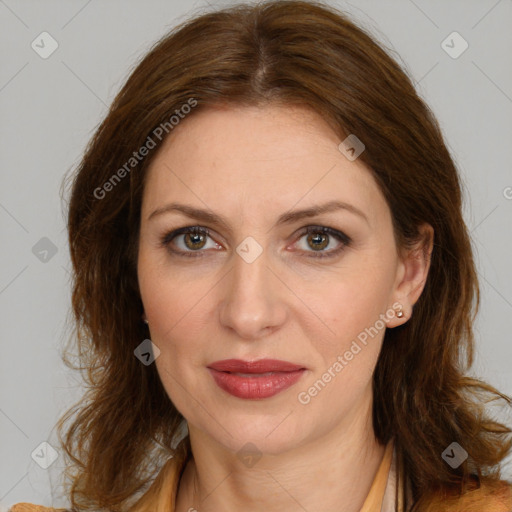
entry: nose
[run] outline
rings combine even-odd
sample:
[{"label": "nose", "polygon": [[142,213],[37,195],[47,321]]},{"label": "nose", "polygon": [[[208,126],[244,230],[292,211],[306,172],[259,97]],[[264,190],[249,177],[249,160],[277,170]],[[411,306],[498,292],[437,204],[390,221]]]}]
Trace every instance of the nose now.
[{"label": "nose", "polygon": [[264,250],[254,261],[248,262],[236,252],[233,258],[233,266],[224,281],[223,295],[219,310],[221,324],[234,332],[237,338],[248,340],[258,339],[268,335],[281,327],[285,321],[287,313],[285,297],[291,293],[278,278],[275,271],[270,268],[266,251]]}]

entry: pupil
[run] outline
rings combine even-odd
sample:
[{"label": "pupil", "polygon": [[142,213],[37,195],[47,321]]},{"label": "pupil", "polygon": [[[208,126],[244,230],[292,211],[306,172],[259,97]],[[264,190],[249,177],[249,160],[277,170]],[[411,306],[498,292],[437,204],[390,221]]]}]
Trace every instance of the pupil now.
[{"label": "pupil", "polygon": [[[188,234],[188,238],[190,239],[193,246],[197,246],[196,245],[201,243],[201,239],[203,235],[199,234],[195,233],[197,234],[191,233],[193,234]],[[196,248],[198,247],[194,247],[192,248]]]},{"label": "pupil", "polygon": [[[315,246],[315,248],[319,248],[323,249],[327,245],[325,242],[326,236],[322,234],[315,234],[317,235],[312,235],[310,238],[310,240],[312,240]],[[322,243],[322,238],[324,239],[324,243]]]}]

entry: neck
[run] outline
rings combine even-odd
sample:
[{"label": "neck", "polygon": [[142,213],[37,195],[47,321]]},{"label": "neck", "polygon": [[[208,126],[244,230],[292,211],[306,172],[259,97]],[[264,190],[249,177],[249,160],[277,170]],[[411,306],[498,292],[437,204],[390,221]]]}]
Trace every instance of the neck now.
[{"label": "neck", "polygon": [[288,510],[321,510],[325,512],[359,512],[367,496],[384,454],[385,446],[380,445],[375,438],[372,426],[371,399],[341,425],[322,436],[278,455],[265,454],[251,467],[244,466],[235,453],[218,447],[203,431],[189,430],[193,457],[186,466],[181,479],[176,502],[176,512],[212,512],[221,510],[228,512],[243,510],[249,512],[265,510],[269,512]]}]

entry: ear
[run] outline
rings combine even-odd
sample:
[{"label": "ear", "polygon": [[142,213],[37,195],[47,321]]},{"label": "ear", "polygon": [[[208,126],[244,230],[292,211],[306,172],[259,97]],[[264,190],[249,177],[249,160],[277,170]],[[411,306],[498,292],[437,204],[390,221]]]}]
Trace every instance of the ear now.
[{"label": "ear", "polygon": [[[413,306],[420,297],[425,285],[428,275],[433,247],[434,237],[434,230],[430,224],[424,223],[419,228],[420,237],[413,247],[401,248],[399,254],[399,263],[397,269],[397,273],[393,295],[394,302],[392,308],[396,312],[394,317],[388,323],[388,327],[394,327],[403,324],[412,316]],[[399,318],[395,315],[401,308],[403,316]]]}]

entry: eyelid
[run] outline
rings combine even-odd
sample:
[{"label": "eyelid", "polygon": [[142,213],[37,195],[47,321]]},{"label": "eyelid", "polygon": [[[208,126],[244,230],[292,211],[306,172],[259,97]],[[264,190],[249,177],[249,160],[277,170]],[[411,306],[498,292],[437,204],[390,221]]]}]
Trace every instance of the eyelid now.
[{"label": "eyelid", "polygon": [[301,232],[299,238],[306,234],[313,233],[324,233],[337,238],[341,241],[348,245],[352,242],[351,238],[343,232],[334,228],[328,226],[316,225],[309,225],[302,229],[306,230]]},{"label": "eyelid", "polygon": [[196,225],[197,226],[187,226],[173,230],[167,231],[161,239],[161,245],[166,246],[176,237],[183,234],[194,233],[194,232],[208,236],[211,236],[212,232],[210,229],[205,227]]},{"label": "eyelid", "polygon": [[170,246],[172,241],[177,237],[185,234],[194,233],[203,235],[211,238],[216,244],[220,244],[212,238],[212,230],[203,226],[196,225],[190,226],[191,225],[166,232],[160,240],[160,246],[166,249],[174,255],[188,257],[202,257],[205,252],[204,250],[190,251],[185,251],[178,249],[171,249]]},{"label": "eyelid", "polygon": [[[308,225],[299,229],[294,241],[293,245],[306,235],[313,233],[322,233],[335,238],[340,242],[341,246],[340,248],[328,251],[298,251],[300,252],[309,253],[307,257],[320,258],[326,258],[337,255],[347,247],[352,244],[352,239],[342,231],[327,226],[319,225]],[[170,249],[169,247],[172,241],[177,237],[185,234],[194,233],[203,235],[211,238],[215,243],[221,245],[212,236],[213,231],[201,225],[190,225],[166,232],[160,240],[160,245],[178,256],[193,257],[202,257],[202,253],[208,252],[200,249],[196,251],[187,251]]]},{"label": "eyelid", "polygon": [[309,225],[300,229],[294,244],[296,243],[306,235],[313,233],[321,233],[337,239],[341,245],[336,249],[332,249],[328,251],[304,251],[307,257],[318,259],[334,257],[338,256],[348,247],[352,244],[352,239],[342,231],[327,226],[319,225]]}]

